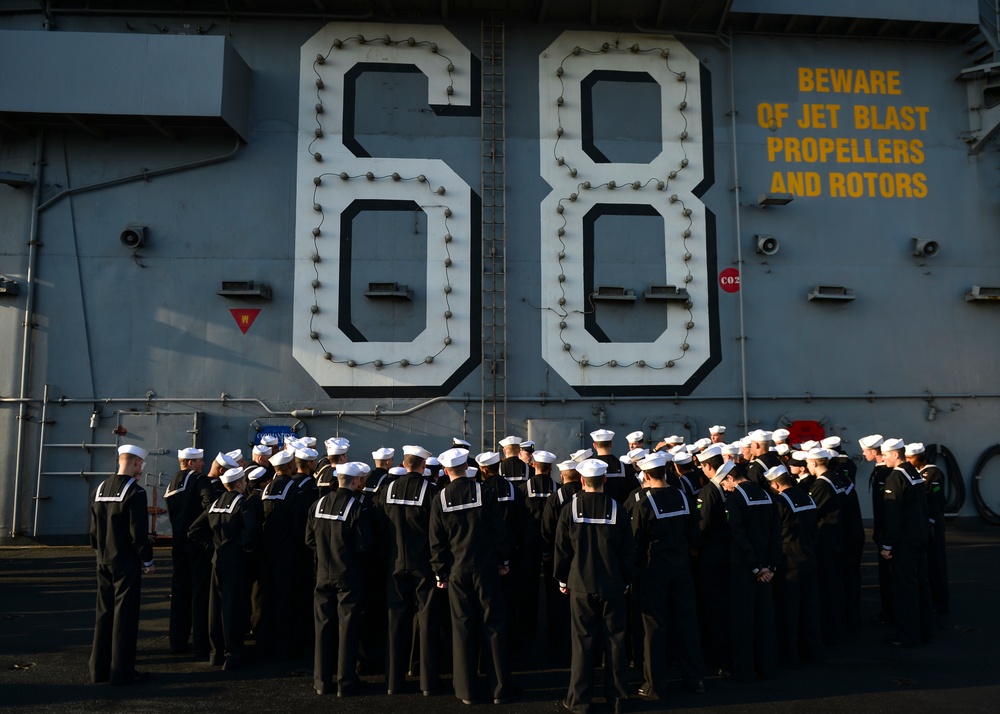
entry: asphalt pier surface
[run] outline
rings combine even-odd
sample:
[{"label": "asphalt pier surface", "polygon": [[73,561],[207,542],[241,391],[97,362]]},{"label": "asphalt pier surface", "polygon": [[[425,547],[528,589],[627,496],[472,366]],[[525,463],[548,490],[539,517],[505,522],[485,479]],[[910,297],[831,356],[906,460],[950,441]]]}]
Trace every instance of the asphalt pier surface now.
[{"label": "asphalt pier surface", "polygon": [[[449,693],[424,698],[413,682],[412,692],[387,698],[381,676],[365,676],[373,693],[350,698],[318,697],[313,689],[310,659],[251,664],[236,672],[224,672],[190,656],[171,655],[167,646],[170,567],[169,548],[156,548],[157,573],[144,578],[137,668],[152,675],[141,683],[123,687],[89,684],[87,664],[93,627],[96,578],[93,552],[84,547],[0,546],[0,708],[20,712],[218,712],[222,711],[277,712],[331,709],[347,712],[454,712],[470,710]],[[948,534],[948,564],[951,580],[951,615],[938,619],[933,643],[916,650],[896,650],[883,643],[892,632],[867,622],[879,609],[874,547],[869,544],[865,553],[863,602],[865,627],[849,635],[846,644],[830,650],[825,664],[783,671],[777,679],[744,685],[716,676],[706,678],[707,693],[699,695],[685,691],[677,678],[661,702],[630,701],[633,711],[801,712],[805,710],[836,712],[997,712],[1000,700],[1000,529],[970,523],[954,524]],[[489,702],[472,708],[512,712],[557,712],[568,681],[568,669],[553,658],[541,634],[514,663],[515,676],[524,693],[512,703],[496,706]],[[636,685],[641,683],[641,672],[629,671]]]}]

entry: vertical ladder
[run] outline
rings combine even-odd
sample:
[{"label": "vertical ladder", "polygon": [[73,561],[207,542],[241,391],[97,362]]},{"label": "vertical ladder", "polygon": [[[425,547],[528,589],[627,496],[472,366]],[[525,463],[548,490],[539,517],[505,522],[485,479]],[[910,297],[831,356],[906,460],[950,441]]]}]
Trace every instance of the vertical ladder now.
[{"label": "vertical ladder", "polygon": [[504,25],[492,19],[482,23],[482,172],[482,244],[483,248],[482,299],[482,397],[481,408],[483,449],[495,450],[506,429],[505,420],[507,393],[506,334],[505,188]]}]

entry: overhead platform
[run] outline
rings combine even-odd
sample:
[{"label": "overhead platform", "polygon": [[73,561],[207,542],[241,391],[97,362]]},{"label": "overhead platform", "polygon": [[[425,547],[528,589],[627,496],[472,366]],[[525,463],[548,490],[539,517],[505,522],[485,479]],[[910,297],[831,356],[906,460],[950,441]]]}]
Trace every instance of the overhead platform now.
[{"label": "overhead platform", "polygon": [[249,130],[250,69],[224,36],[166,35],[107,33],[0,31],[0,100],[0,131],[27,133],[40,126],[75,127],[101,138],[118,130],[140,127],[174,138],[185,132],[212,130],[231,132],[247,142]]}]

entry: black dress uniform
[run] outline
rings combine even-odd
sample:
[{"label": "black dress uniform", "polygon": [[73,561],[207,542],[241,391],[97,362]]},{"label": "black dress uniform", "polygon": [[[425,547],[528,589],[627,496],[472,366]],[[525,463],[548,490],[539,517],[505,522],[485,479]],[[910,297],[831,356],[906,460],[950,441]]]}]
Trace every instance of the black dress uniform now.
[{"label": "black dress uniform", "polygon": [[330,462],[328,457],[324,457],[317,464],[314,474],[314,476],[318,499],[338,489],[338,484],[336,472],[334,467]]},{"label": "black dress uniform", "polygon": [[844,501],[844,492],[834,484],[834,474],[828,472],[816,477],[808,492],[816,504],[818,532],[817,559],[821,606],[823,640],[826,645],[841,643],[845,637],[846,619],[843,575],[844,569],[844,536],[841,512]]},{"label": "black dress uniform", "polygon": [[[372,546],[373,538],[370,521],[371,512],[362,507],[363,495],[346,488],[339,489],[319,499],[311,509],[308,518],[305,538],[307,545],[316,551],[317,567],[313,609],[315,624],[314,684],[318,693],[328,693],[332,688],[333,662],[337,660],[337,692],[342,695],[350,694],[358,686],[357,663],[362,620],[363,580],[361,566],[362,558]],[[336,654],[333,649],[335,627],[338,644]]]},{"label": "black dress uniform", "polygon": [[231,669],[238,668],[242,662],[248,603],[246,570],[249,554],[258,546],[260,537],[260,524],[256,522],[253,510],[247,507],[246,496],[235,491],[226,491],[191,526],[188,535],[191,540],[200,543],[207,549],[214,549],[209,624],[210,664]]},{"label": "black dress uniform", "polygon": [[632,528],[635,541],[637,570],[643,575],[640,602],[644,635],[643,655],[645,678],[643,694],[657,698],[664,696],[668,678],[667,666],[668,660],[667,635],[669,630],[677,639],[681,676],[689,688],[698,688],[701,683],[704,667],[695,606],[695,590],[690,564],[690,547],[698,536],[698,520],[686,496],[676,487],[641,489],[634,494],[635,504],[632,510]]},{"label": "black dress uniform", "polygon": [[523,556],[522,569],[518,576],[518,588],[520,596],[518,604],[518,617],[521,628],[521,635],[525,641],[530,641],[536,635],[539,607],[539,586],[541,580],[547,604],[550,604],[557,593],[551,571],[547,568],[542,573],[542,540],[541,535],[542,521],[548,497],[554,493],[556,488],[549,473],[539,474],[534,472],[523,484],[525,499],[526,517],[524,525],[522,549]]},{"label": "black dress uniform", "polygon": [[[507,643],[512,652],[520,648],[523,627],[520,621],[519,598],[520,568],[524,562],[523,551],[524,537],[528,515],[523,492],[507,479],[497,476],[485,478],[482,484],[486,494],[497,502],[503,520],[509,551],[510,570],[506,577],[501,578],[508,634]],[[543,566],[551,573],[551,550],[547,551],[543,542],[542,548]],[[546,551],[549,557],[545,561]]]},{"label": "black dress uniform", "polygon": [[497,502],[483,485],[472,479],[461,478],[452,481],[433,498],[429,536],[432,567],[437,583],[447,583],[452,630],[453,684],[457,698],[468,702],[476,699],[477,642],[482,642],[492,661],[489,678],[494,700],[498,703],[513,694],[508,655],[506,618],[499,568],[509,566],[509,546],[501,512]]},{"label": "black dress uniform", "polygon": [[[559,517],[563,509],[582,488],[580,481],[571,481],[563,484],[547,499],[542,524],[542,551],[543,565],[552,573],[554,544]],[[570,622],[569,611],[564,600],[557,600],[548,612],[548,624],[552,640],[557,656],[564,659],[569,655]]]},{"label": "black dress uniform", "polygon": [[935,465],[929,464],[918,470],[924,481],[929,514],[928,573],[933,609],[941,615],[949,613],[949,596],[945,540],[945,514],[946,500],[944,486],[944,473]]},{"label": "black dress uniform", "polygon": [[118,474],[102,482],[98,488],[91,511],[90,542],[97,554],[97,594],[94,639],[89,665],[92,682],[109,682],[113,684],[128,684],[134,677],[139,618],[142,568],[153,565],[152,547],[149,540],[146,492],[132,476]]},{"label": "black dress uniform", "polygon": [[795,667],[803,660],[809,663],[819,662],[822,655],[820,624],[821,619],[816,554],[816,544],[818,537],[816,504],[806,491],[798,486],[793,486],[773,495],[781,521],[782,557],[774,582],[779,662],[784,666]]},{"label": "black dress uniform", "polygon": [[769,487],[768,482],[763,473],[776,466],[782,465],[782,461],[776,452],[768,451],[763,454],[752,459],[746,466],[746,474],[749,481],[756,484],[761,487],[766,491]]},{"label": "black dress uniform", "polygon": [[314,651],[314,625],[312,611],[313,591],[315,587],[315,555],[305,542],[306,525],[309,512],[319,496],[315,480],[312,476],[304,473],[298,473],[293,477],[292,502],[292,539],[293,549],[291,555],[293,560],[292,623],[293,647],[304,654]]},{"label": "black dress uniform", "polygon": [[562,511],[557,528],[554,555],[554,574],[561,587],[567,588],[570,601],[572,644],[570,683],[565,703],[566,707],[577,714],[588,714],[591,705],[595,644],[603,641],[607,660],[605,671],[611,676],[605,683],[607,701],[616,703],[628,699],[625,680],[624,641],[626,621],[625,592],[631,582],[635,556],[633,537],[625,509],[607,493],[580,491]]},{"label": "black dress uniform", "polygon": [[708,666],[713,670],[727,670],[730,664],[729,633],[728,619],[730,586],[729,581],[731,538],[725,505],[726,496],[721,486],[711,480],[701,490],[697,500],[699,535],[696,546],[697,554],[695,570],[699,609],[699,622],[702,635],[703,652]]},{"label": "black dress uniform", "polygon": [[[885,524],[884,497],[885,482],[891,470],[883,464],[876,463],[869,479],[869,489],[872,501],[873,526],[872,539],[876,546],[877,552],[882,548]],[[878,575],[881,610],[877,619],[886,624],[894,624],[890,562],[877,554],[878,568]]]},{"label": "black dress uniform", "polygon": [[292,619],[293,557],[294,549],[292,521],[292,505],[295,483],[289,476],[278,474],[264,489],[261,496],[263,515],[264,565],[262,575],[261,620],[256,638],[258,649],[266,655],[274,654],[280,659],[289,658],[292,633]]},{"label": "black dress uniform", "polygon": [[765,568],[777,574],[782,553],[779,515],[768,492],[752,482],[739,482],[726,501],[731,536],[730,605],[730,628],[733,678],[740,682],[753,681],[755,672],[763,678],[771,678],[777,674],[777,649],[772,584],[758,580],[757,575]]},{"label": "black dress uniform", "polygon": [[844,454],[830,461],[830,469],[837,477],[834,482],[843,493],[843,501],[841,509],[841,519],[844,538],[843,573],[843,584],[845,599],[845,622],[849,632],[858,629],[861,624],[861,563],[863,555],[865,536],[864,527],[856,485],[856,474],[857,468],[853,461]]},{"label": "black dress uniform", "polygon": [[915,647],[930,640],[932,632],[930,590],[927,575],[926,551],[929,532],[929,514],[923,479],[913,466],[904,462],[889,473],[885,485],[885,525],[882,548],[891,552],[891,576],[894,614],[899,633],[898,643],[908,647]]},{"label": "black dress uniform", "polygon": [[362,620],[359,653],[360,671],[385,672],[385,652],[387,633],[386,617],[387,607],[386,592],[388,548],[385,531],[374,526],[379,515],[376,501],[379,494],[395,479],[385,468],[375,468],[369,473],[359,494],[360,503],[366,513],[372,535],[372,545],[359,560],[363,583]]},{"label": "black dress uniform", "polygon": [[208,652],[207,607],[197,618],[193,615],[197,611],[194,584],[198,575],[199,560],[202,556],[201,549],[188,541],[187,533],[191,525],[202,512],[199,487],[205,476],[194,470],[183,470],[176,473],[164,494],[171,525],[171,551],[172,563],[169,628],[169,646],[172,653],[181,653],[187,651],[193,633],[193,647],[196,652]]},{"label": "black dress uniform", "polygon": [[626,475],[623,470],[621,461],[614,455],[603,455],[597,454],[592,458],[604,461],[607,465],[607,470],[604,492],[616,500],[622,507],[626,504],[629,494],[636,488],[636,481],[630,474]]},{"label": "black dress uniform", "polygon": [[422,473],[410,472],[390,484],[378,497],[389,550],[387,592],[388,626],[388,655],[387,688],[390,693],[400,693],[407,673],[414,612],[418,623],[420,648],[420,687],[424,692],[434,692],[438,687],[438,653],[435,645],[438,633],[437,610],[435,606],[435,583],[430,564],[429,531],[431,503],[438,492],[437,486],[425,480]]}]

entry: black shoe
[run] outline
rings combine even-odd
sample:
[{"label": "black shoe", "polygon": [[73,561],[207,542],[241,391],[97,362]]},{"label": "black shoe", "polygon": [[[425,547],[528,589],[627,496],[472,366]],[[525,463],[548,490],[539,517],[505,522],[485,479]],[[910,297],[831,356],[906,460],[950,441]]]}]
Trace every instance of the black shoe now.
[{"label": "black shoe", "polygon": [[685,688],[694,693],[701,694],[705,694],[705,685],[703,679],[697,679],[697,680],[685,682]]},{"label": "black shoe", "polygon": [[643,684],[636,689],[636,694],[641,697],[648,700],[655,701],[659,700],[659,696],[649,684]]},{"label": "black shoe", "polygon": [[331,694],[333,691],[333,684],[323,684],[315,689],[317,696],[325,696]]},{"label": "black shoe", "polygon": [[474,701],[470,699],[462,699],[461,702],[463,705],[470,706],[474,704]]},{"label": "black shoe", "polygon": [[628,699],[624,697],[615,699],[611,702],[613,714],[623,714],[630,710],[630,703]]},{"label": "black shoe", "polygon": [[516,684],[510,684],[505,687],[501,688],[500,692],[494,697],[493,702],[495,704],[507,704],[522,693],[522,688]]},{"label": "black shoe", "polygon": [[223,671],[235,671],[241,668],[241,662],[240,658],[236,657],[227,657],[222,666]]},{"label": "black shoe", "polygon": [[730,671],[724,668],[720,668],[717,670],[717,674],[719,677],[730,678],[732,675]]},{"label": "black shoe", "polygon": [[565,698],[559,701],[559,703],[560,707],[565,710],[568,711],[572,712],[571,708],[568,704]]}]

